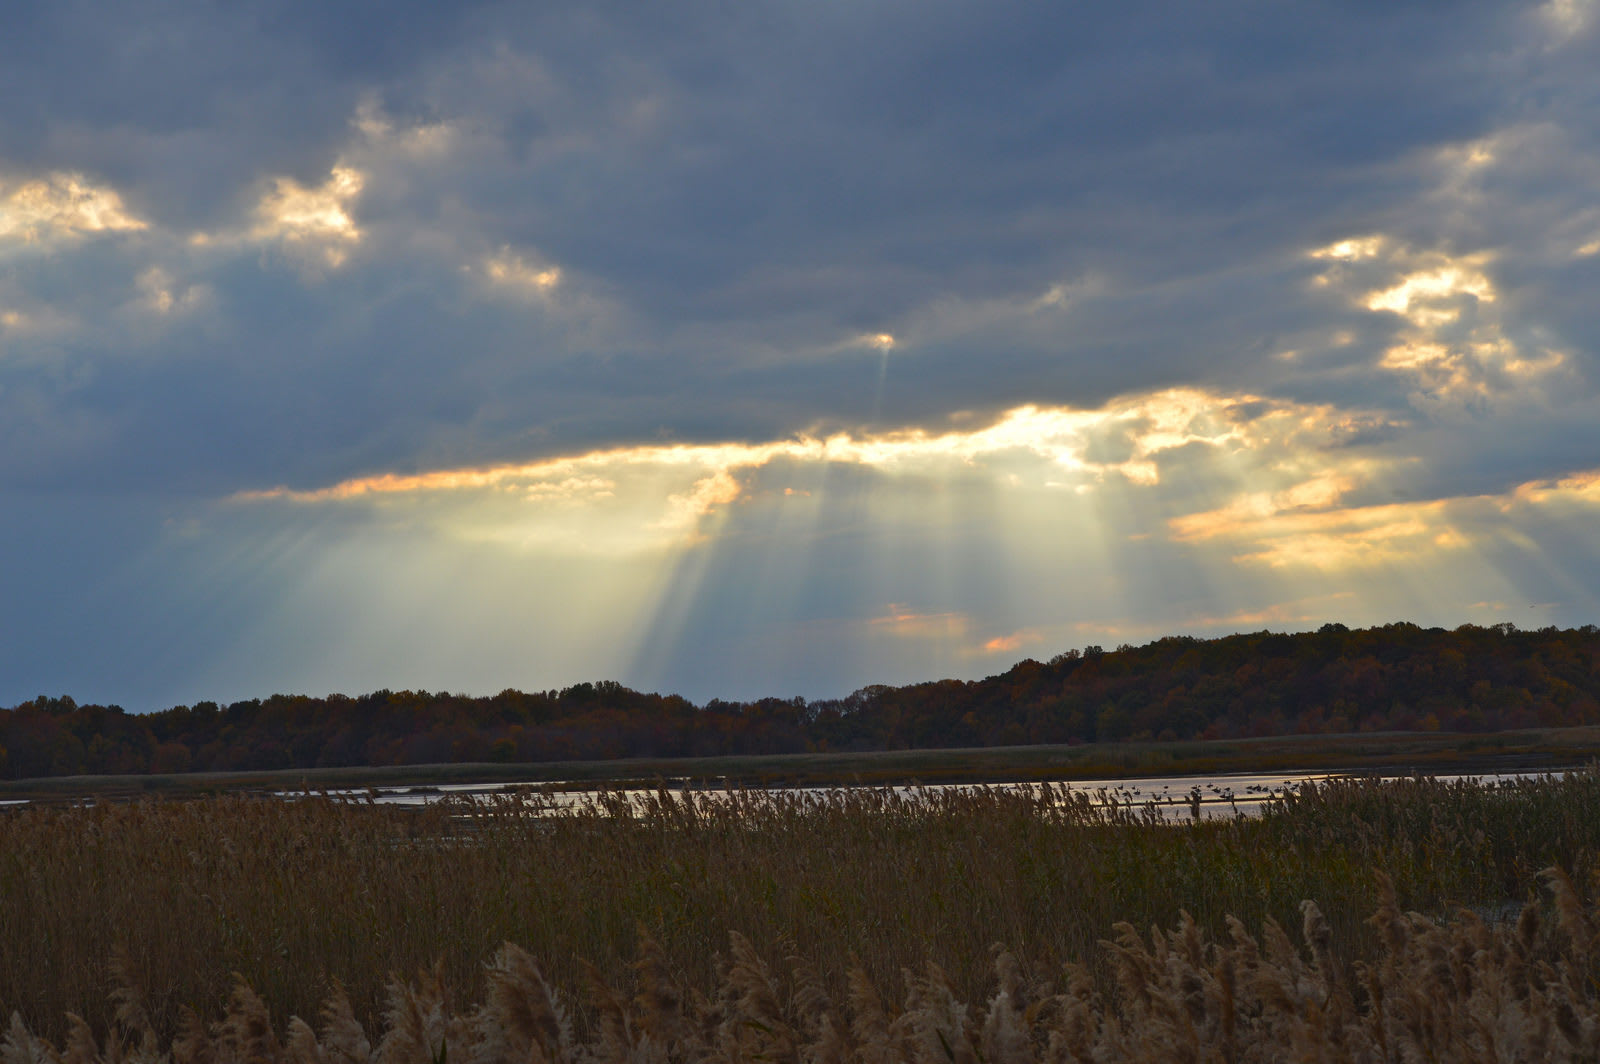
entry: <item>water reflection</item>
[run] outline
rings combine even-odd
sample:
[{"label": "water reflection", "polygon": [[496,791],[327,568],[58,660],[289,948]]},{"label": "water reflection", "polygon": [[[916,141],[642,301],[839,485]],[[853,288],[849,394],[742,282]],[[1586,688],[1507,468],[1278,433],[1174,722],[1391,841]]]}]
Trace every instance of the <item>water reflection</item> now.
[{"label": "water reflection", "polygon": [[[1059,781],[1049,781],[1052,788],[1061,792],[1084,795],[1097,807],[1119,806],[1130,811],[1150,810],[1166,821],[1185,821],[1259,816],[1265,804],[1308,783],[1319,783],[1348,774],[1321,772],[1281,772]],[[605,787],[576,781],[518,781],[491,783],[398,786],[315,791],[328,796],[388,805],[421,806],[445,800],[487,801],[519,793],[537,794],[541,808],[552,812],[581,806],[602,792],[623,798],[639,809],[662,789],[693,792],[697,800],[713,801],[754,790],[780,795],[805,797],[856,788],[845,785],[793,787],[747,788],[671,778],[648,786]],[[1038,789],[1039,782],[859,786],[870,789],[913,801],[947,792]],[[1471,775],[1451,774],[1429,776],[1445,784],[1465,780],[1484,786],[1551,775],[1546,771]],[[278,791],[277,797],[298,798],[304,791]],[[1376,774],[1385,779],[1409,778],[1411,774]]]}]

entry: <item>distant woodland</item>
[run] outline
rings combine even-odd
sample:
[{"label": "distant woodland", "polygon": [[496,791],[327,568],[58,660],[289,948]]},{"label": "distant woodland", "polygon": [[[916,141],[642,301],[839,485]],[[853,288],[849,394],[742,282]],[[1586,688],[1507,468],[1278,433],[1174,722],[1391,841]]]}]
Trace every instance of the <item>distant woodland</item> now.
[{"label": "distant woodland", "polygon": [[1027,660],[989,679],[867,687],[841,699],[770,698],[699,705],[676,695],[641,693],[609,681],[534,692],[507,690],[489,697],[384,689],[361,697],[281,695],[220,705],[208,701],[147,714],[129,714],[118,706],[80,705],[69,697],[40,697],[0,711],[0,777],[12,779],[79,774],[148,773],[499,761],[511,762],[1216,738],[1366,731],[1481,731],[1600,723],[1600,628],[1520,630],[1509,624],[1448,630],[1401,623],[1356,631],[1334,623],[1303,635],[1263,632],[1212,639],[1169,637],[1138,647],[1070,651],[1043,662]]}]

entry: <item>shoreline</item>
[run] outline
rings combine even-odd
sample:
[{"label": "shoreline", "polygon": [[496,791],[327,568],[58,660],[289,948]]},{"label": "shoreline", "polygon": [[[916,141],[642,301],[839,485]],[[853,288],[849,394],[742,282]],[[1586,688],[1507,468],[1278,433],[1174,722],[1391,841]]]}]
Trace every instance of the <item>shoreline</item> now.
[{"label": "shoreline", "polygon": [[860,752],[514,763],[459,763],[148,775],[83,775],[0,781],[0,800],[39,802],[156,797],[184,798],[223,793],[525,783],[565,789],[716,783],[748,787],[827,786],[1037,782],[1318,771],[1351,775],[1487,775],[1512,772],[1562,772],[1600,759],[1600,726],[1487,733],[1380,733],[1292,736],[1231,740],[933,749]]}]

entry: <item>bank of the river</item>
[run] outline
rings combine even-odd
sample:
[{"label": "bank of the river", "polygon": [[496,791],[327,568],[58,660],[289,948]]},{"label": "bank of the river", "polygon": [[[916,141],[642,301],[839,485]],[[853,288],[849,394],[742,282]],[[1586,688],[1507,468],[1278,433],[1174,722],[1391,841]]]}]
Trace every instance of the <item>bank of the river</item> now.
[{"label": "bank of the river", "polygon": [[1243,740],[950,749],[697,758],[519,763],[472,763],[169,775],[79,776],[0,781],[0,801],[41,801],[155,795],[178,797],[227,792],[415,787],[523,782],[589,789],[598,784],[637,785],[663,780],[714,782],[757,787],[1010,782],[1200,776],[1289,771],[1358,774],[1484,775],[1570,769],[1600,758],[1600,726],[1478,734],[1386,733],[1273,737]]}]

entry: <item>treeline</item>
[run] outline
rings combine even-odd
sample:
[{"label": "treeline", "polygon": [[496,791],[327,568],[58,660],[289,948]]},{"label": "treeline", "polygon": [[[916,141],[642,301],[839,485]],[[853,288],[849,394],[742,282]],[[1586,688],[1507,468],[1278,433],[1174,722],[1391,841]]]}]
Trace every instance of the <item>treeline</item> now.
[{"label": "treeline", "polygon": [[385,690],[359,697],[280,695],[221,706],[210,701],[137,716],[116,706],[80,705],[69,697],[39,697],[0,712],[0,776],[15,779],[57,775],[328,767],[478,761],[544,761],[1237,737],[1365,731],[1481,731],[1600,723],[1600,627],[1522,631],[1509,624],[1448,630],[1402,623],[1360,631],[1332,623],[1311,634],[1254,633],[1209,640],[1171,636],[1140,647],[1072,650],[1045,662],[1025,660],[1003,674],[972,683],[957,680],[864,688],[843,699],[693,703],[679,696],[637,692],[610,681],[541,692],[504,691],[491,697]]}]

